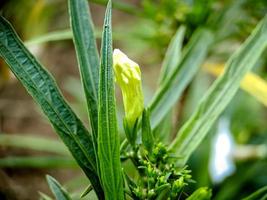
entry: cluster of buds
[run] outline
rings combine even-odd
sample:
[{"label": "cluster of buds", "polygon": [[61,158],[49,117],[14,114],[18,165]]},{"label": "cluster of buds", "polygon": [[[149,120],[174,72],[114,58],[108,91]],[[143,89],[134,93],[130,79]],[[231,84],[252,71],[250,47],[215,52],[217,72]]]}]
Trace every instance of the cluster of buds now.
[{"label": "cluster of buds", "polygon": [[175,167],[172,163],[172,159],[166,147],[161,143],[157,143],[153,148],[151,155],[146,155],[139,153],[138,159],[139,167],[138,165],[139,172],[141,176],[138,183],[135,187],[132,187],[132,192],[136,199],[154,199],[160,195],[164,194],[164,197],[171,199],[176,199],[180,194],[183,189],[191,180],[190,171],[185,169],[179,169]]}]

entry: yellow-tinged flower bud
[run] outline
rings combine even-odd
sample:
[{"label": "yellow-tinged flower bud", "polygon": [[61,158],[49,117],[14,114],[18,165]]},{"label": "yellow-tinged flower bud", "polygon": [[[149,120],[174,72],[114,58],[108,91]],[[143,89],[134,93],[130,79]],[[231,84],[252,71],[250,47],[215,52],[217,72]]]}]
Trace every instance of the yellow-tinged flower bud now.
[{"label": "yellow-tinged flower bud", "polygon": [[144,107],[144,101],[142,89],[141,76],[141,72],[138,64],[128,58],[124,53],[117,49],[115,49],[113,53],[113,66],[115,74],[115,77],[116,81],[120,87],[122,92],[125,112],[125,117],[128,124],[128,126],[133,127],[138,117],[142,114]]}]

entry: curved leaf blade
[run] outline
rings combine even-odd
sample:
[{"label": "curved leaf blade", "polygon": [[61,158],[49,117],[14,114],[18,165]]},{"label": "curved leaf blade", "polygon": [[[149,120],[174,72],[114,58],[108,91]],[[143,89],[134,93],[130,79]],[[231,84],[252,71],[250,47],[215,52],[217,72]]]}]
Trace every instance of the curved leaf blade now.
[{"label": "curved leaf blade", "polygon": [[101,178],[101,182],[104,189],[105,199],[111,199],[109,200],[117,199],[119,200],[124,199],[122,173],[120,159],[120,144],[117,123],[115,106],[114,83],[113,73],[112,48],[111,16],[112,12],[111,1],[109,1],[106,11],[104,23],[102,40],[101,57],[99,91],[99,95],[98,124],[98,150],[99,166]]},{"label": "curved leaf blade", "polygon": [[69,8],[70,22],[73,34],[73,42],[74,42],[79,66],[80,74],[86,98],[87,104],[94,140],[94,147],[97,148],[97,129],[98,123],[97,114],[98,94],[99,72],[99,57],[97,49],[96,42],[94,34],[94,29],[89,10],[89,5],[87,0],[69,0]]},{"label": "curved leaf blade", "polygon": [[57,200],[71,200],[70,196],[69,195],[65,189],[61,186],[57,180],[52,177],[48,175],[47,174],[46,178],[49,186],[56,199]]},{"label": "curved leaf blade", "polygon": [[234,96],[238,89],[241,81],[246,74],[254,65],[267,45],[267,15],[257,26],[251,35],[236,53],[228,60],[224,74],[215,81],[201,101],[195,112],[187,122],[183,126],[178,133],[176,138],[171,145],[170,148],[183,158],[178,162],[183,165],[204,138],[212,126],[215,121],[219,116]]},{"label": "curved leaf blade", "polygon": [[258,190],[245,198],[241,199],[244,200],[260,200],[258,199],[262,200],[267,199],[267,186],[266,186],[264,187],[263,187]]},{"label": "curved leaf blade", "polygon": [[150,105],[151,117],[151,126],[153,130],[162,120],[174,105],[180,97],[182,93],[198,70],[199,69],[207,54],[209,47],[213,40],[213,36],[211,32],[207,30],[201,29],[196,32],[191,40],[187,46],[179,63],[175,68],[169,78],[165,80],[156,93]]},{"label": "curved leaf blade", "polygon": [[167,79],[170,77],[173,71],[177,67],[182,56],[182,48],[185,31],[185,27],[184,26],[180,26],[173,38],[172,39],[168,48],[162,64],[160,75],[159,83],[161,84]]},{"label": "curved leaf blade", "polygon": [[9,66],[11,70],[24,86],[28,92],[39,105],[47,117],[57,133],[69,149],[73,156],[89,179],[97,192],[100,196],[102,192],[97,172],[96,165],[96,159],[91,136],[82,123],[69,106],[61,94],[53,78],[41,65],[25,47],[9,23],[2,17],[0,17],[0,54]]}]

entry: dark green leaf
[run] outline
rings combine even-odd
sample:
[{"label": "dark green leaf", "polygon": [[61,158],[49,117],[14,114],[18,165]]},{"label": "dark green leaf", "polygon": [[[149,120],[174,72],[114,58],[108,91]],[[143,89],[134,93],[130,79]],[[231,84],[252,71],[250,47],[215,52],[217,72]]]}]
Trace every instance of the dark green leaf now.
[{"label": "dark green leaf", "polygon": [[[97,149],[97,134],[98,118],[96,117],[98,113],[97,109],[99,76],[99,59],[94,32],[93,24],[91,18],[89,10],[89,6],[87,0],[69,0],[69,8],[70,22],[73,33],[73,39],[75,46],[81,77],[86,98],[87,102],[87,106],[89,113],[94,140],[94,145]],[[94,151],[97,152],[97,150]]]},{"label": "dark green leaf", "polygon": [[112,12],[111,1],[109,1],[106,12],[105,17],[104,23],[102,40],[101,57],[100,74],[99,93],[98,126],[98,146],[99,166],[101,178],[101,182],[104,189],[105,199],[118,200],[124,199],[123,188],[123,183],[121,166],[120,159],[120,143],[116,115],[116,111],[114,91],[114,86],[112,54],[112,39],[111,20]]},{"label": "dark green leaf", "polygon": [[88,195],[93,189],[92,185],[89,185],[84,191],[81,195],[81,199],[82,198]]},{"label": "dark green leaf", "polygon": [[152,152],[153,147],[154,143],[154,137],[151,129],[150,122],[150,115],[149,110],[145,109],[144,109],[142,117],[142,143],[144,146],[148,151],[148,152]]},{"label": "dark green leaf", "polygon": [[54,128],[71,152],[73,156],[81,167],[90,180],[97,194],[101,196],[102,192],[99,180],[97,176],[96,159],[93,146],[92,137],[72,110],[68,105],[62,96],[55,82],[52,77],[25,47],[9,23],[2,17],[0,17],[0,53],[1,55],[9,66],[11,70],[24,86],[41,108],[50,121]]}]

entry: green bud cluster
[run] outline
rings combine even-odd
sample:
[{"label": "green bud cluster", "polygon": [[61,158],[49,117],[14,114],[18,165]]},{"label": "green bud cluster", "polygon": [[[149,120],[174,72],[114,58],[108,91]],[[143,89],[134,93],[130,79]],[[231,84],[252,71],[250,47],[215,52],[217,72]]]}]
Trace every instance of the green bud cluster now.
[{"label": "green bud cluster", "polygon": [[134,199],[154,199],[163,194],[165,199],[176,199],[180,195],[184,188],[191,180],[190,171],[185,169],[177,168],[173,163],[173,159],[170,154],[165,145],[161,143],[157,143],[153,148],[152,152],[150,154],[146,151],[143,150],[142,146],[139,147],[136,154],[136,157],[130,159],[135,159],[134,163],[137,163],[137,167],[139,171],[140,177],[136,185],[130,187],[133,195]]}]

